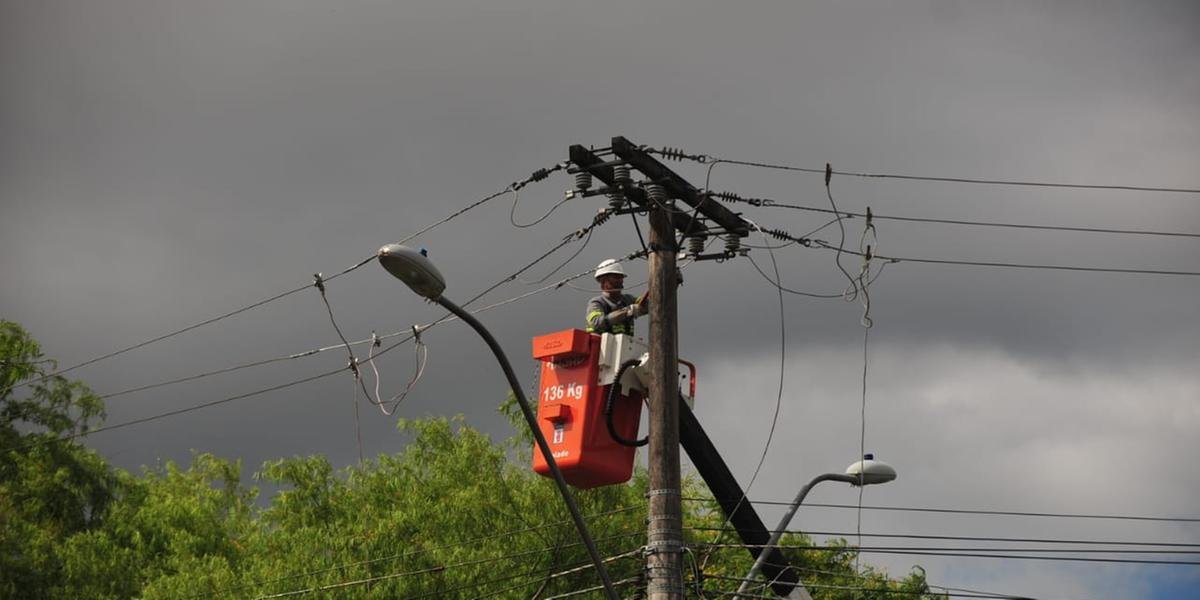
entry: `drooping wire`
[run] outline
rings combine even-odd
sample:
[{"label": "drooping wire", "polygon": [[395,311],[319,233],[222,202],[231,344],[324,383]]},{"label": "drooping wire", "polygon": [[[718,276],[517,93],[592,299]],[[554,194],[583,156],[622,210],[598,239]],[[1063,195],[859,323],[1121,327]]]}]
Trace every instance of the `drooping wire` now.
[{"label": "drooping wire", "polygon": [[[828,293],[815,293],[796,290],[782,285],[771,279],[769,275],[760,268],[751,256],[747,255],[747,257],[758,272],[765,280],[782,291],[795,295],[803,296],[822,299],[839,299],[844,298],[844,292]],[[872,278],[866,282],[869,285],[873,283],[882,275],[883,269],[888,263],[884,262],[880,267]]]},{"label": "drooping wire", "polygon": [[522,224],[516,222],[515,216],[515,212],[519,199],[519,191],[514,189],[511,192],[514,198],[510,212],[510,223],[517,228],[527,228],[532,227],[540,223],[550,216],[555,211],[572,198],[568,196],[555,203],[548,211],[538,218],[531,222]]},{"label": "drooping wire", "polygon": [[375,403],[384,415],[391,416],[411,391],[424,373],[428,358],[428,349],[421,336],[422,327],[415,325],[411,327],[412,335],[410,339],[414,342],[414,350],[415,366],[413,375],[409,380],[402,391],[393,396],[386,402],[382,400],[379,389],[380,385],[380,376],[374,361],[375,355],[373,350],[381,345],[381,339],[372,332],[372,340],[371,347],[367,361],[371,366],[375,379],[374,395]]},{"label": "drooping wire", "polygon": [[[761,454],[754,470],[743,492],[732,510],[728,511],[722,529],[731,522],[732,517],[748,499],[749,493],[759,474],[768,454],[778,422],[782,404],[786,362],[786,333],[785,308],[782,292],[782,287],[778,287],[780,331],[780,370],[777,397],[769,431]],[[773,250],[768,249],[777,281],[781,280],[777,261]],[[747,220],[753,229],[758,231],[768,245],[766,233],[755,222]]]},{"label": "drooping wire", "polygon": [[[162,381],[101,395],[99,399],[107,399],[147,390],[210,377],[240,370],[291,360],[313,356],[323,352],[344,348],[346,344],[339,343],[290,354],[226,367],[193,375]],[[526,293],[473,310],[472,314],[483,312],[521,300],[537,294],[563,287],[578,288],[571,286],[569,282],[591,274],[595,271],[594,267],[565,278],[557,282]],[[374,335],[370,338],[349,342],[350,347],[370,343],[377,348],[383,340],[397,337],[407,333],[411,335],[399,343],[415,340],[410,329],[382,335]],[[634,253],[616,260],[624,262],[643,256],[641,253]],[[423,332],[439,322],[415,326]],[[373,358],[378,355],[373,354],[369,360],[363,361],[374,366]],[[444,320],[454,320],[453,316]]]},{"label": "drooping wire", "polygon": [[[870,286],[864,283],[870,270],[872,258],[872,241],[877,248],[878,242],[877,231],[874,224],[870,207],[868,207],[863,232],[860,238],[859,249],[862,254],[862,263],[858,279],[864,310],[860,320],[863,330],[860,423],[860,445],[859,454],[860,460],[866,460],[865,444],[867,424],[866,412],[867,394],[869,334],[874,322],[870,315],[871,307]],[[865,487],[861,479],[866,469],[861,469],[857,495],[856,528],[858,545],[861,546],[862,504]],[[855,571],[859,571],[860,555],[855,554]]]},{"label": "drooping wire", "polygon": [[347,367],[353,374],[354,378],[353,393],[351,397],[353,411],[360,469],[364,466],[364,460],[360,418],[357,398],[359,389],[370,402],[371,397],[366,388],[360,373],[358,361],[349,342],[339,327],[327,297],[325,284],[320,273],[315,273],[313,286],[319,290],[321,298],[327,310],[330,322],[341,340],[349,356]]},{"label": "drooping wire", "polygon": [[831,181],[832,171],[831,164],[827,162],[825,174],[825,189],[839,229],[839,239],[835,261],[839,270],[843,273],[849,282],[850,286],[844,296],[844,300],[851,301],[856,300],[858,293],[857,283],[841,263],[841,256],[844,249],[845,241],[845,228],[841,218],[841,214],[832,196],[831,189]]}]

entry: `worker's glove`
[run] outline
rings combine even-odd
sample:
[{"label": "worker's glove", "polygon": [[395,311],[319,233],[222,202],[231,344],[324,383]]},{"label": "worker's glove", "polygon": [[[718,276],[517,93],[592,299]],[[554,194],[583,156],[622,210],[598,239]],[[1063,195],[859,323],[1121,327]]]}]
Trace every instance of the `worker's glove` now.
[{"label": "worker's glove", "polygon": [[644,303],[634,303],[628,307],[629,313],[631,318],[637,318],[635,317],[646,315],[648,312],[648,306]]}]

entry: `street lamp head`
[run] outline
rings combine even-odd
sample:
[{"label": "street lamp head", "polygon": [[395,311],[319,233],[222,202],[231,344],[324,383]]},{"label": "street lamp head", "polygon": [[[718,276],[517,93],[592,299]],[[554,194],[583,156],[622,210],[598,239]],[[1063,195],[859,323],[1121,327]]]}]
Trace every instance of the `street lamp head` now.
[{"label": "street lamp head", "polygon": [[846,470],[846,474],[853,477],[852,485],[868,485],[885,483],[896,479],[897,474],[894,468],[886,463],[874,460],[873,454],[865,454],[862,460],[851,464]]},{"label": "street lamp head", "polygon": [[431,299],[439,298],[446,287],[444,278],[433,264],[425,255],[425,250],[418,251],[400,244],[389,244],[380,248],[378,252],[379,263],[390,273],[408,285],[413,291],[422,296]]}]

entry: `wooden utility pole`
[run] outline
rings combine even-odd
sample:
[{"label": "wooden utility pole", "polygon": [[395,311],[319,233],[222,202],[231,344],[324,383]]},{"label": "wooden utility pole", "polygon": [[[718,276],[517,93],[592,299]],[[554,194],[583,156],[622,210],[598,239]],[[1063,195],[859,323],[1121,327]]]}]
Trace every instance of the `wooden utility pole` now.
[{"label": "wooden utility pole", "polygon": [[666,195],[659,189],[648,188],[650,236],[649,273],[649,365],[652,376],[649,387],[649,465],[647,569],[647,588],[649,600],[682,600],[684,596],[682,573],[683,538],[682,534],[679,423],[677,325],[677,279],[675,242]]}]

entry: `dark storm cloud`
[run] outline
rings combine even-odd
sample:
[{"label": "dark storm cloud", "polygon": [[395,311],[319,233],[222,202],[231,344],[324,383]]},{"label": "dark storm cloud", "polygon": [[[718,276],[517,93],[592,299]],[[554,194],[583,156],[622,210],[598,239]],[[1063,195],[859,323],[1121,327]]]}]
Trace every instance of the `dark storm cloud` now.
[{"label": "dark storm cloud", "polygon": [[[851,171],[1196,188],[1200,146],[1197,10],[1193,3],[1086,3],[967,5],[950,2],[735,7],[723,4],[621,5],[262,2],[137,2],[4,4],[0,61],[0,315],[24,324],[66,365],[170,331],[334,273],[515,180],[565,159],[570,143],[605,145],[611,136],[727,157]],[[964,466],[944,453],[993,452],[1006,478],[1033,464],[1031,450],[1076,465],[1085,450],[1157,461],[1168,451],[1195,452],[1187,435],[1155,436],[1164,414],[1194,424],[1197,278],[950,267],[903,263],[889,266],[872,290],[873,350],[904,412],[874,414],[897,425],[881,438],[918,482]],[[716,438],[745,479],[762,447],[730,443],[765,428],[776,390],[780,327],[775,290],[743,260],[688,266],[681,294],[681,354],[698,362]],[[265,458],[322,451],[342,465],[356,461],[350,375],[94,437],[91,443],[125,467],[187,457],[191,449],[242,457],[251,470]],[[952,185],[836,176],[831,191],[842,210],[888,215],[1200,232],[1200,202],[1192,195]],[[797,435],[775,443],[768,466],[802,452],[805,470],[837,468],[857,451],[856,375],[861,355],[860,304],[786,297],[787,398],[829,418],[821,444]],[[100,393],[328,345],[337,340],[316,290],[311,290],[77,372]],[[878,221],[878,251],[893,256],[1196,271],[1195,239],[1000,230]],[[506,276],[591,220],[601,201],[570,201],[536,228],[513,230],[506,195],[414,241],[428,248],[460,302]],[[428,332],[430,369],[400,411],[403,416],[461,413],[497,436],[511,431],[492,409],[506,392],[500,374],[477,339],[453,322]],[[371,264],[328,285],[338,325],[354,340],[430,322],[442,314]],[[344,351],[331,352],[109,402],[112,423],[294,380],[345,365]],[[1088,390],[1099,406],[1071,447],[1055,446],[1056,433],[999,402],[960,406],[931,432],[937,382],[970,397],[998,388],[1040,399]],[[578,325],[588,292],[564,288],[482,313],[531,385],[534,366],[525,353],[530,335]],[[829,206],[821,176],[718,165],[711,187],[817,207]],[[835,294],[847,285],[829,251],[791,247],[776,252],[785,286]],[[963,491],[962,485],[887,491],[912,504],[1039,503],[1013,492],[1008,481]],[[548,282],[641,247],[628,218],[598,228],[586,250]],[[1195,496],[1197,482],[1187,478],[1157,487],[1149,480],[1135,500],[1111,510],[1187,512],[1173,498]],[[402,443],[391,420],[359,400],[366,453],[395,451]],[[571,181],[561,174],[522,191],[516,219],[530,221],[556,203]],[[824,215],[778,209],[736,207],[755,222],[800,234],[822,225]],[[384,394],[397,393],[413,372],[412,348],[404,345],[380,360]],[[1131,427],[1127,405],[1144,388],[1150,425]],[[480,306],[534,289],[514,281],[480,301]],[[522,277],[535,280],[570,255],[571,245]],[[994,435],[971,449],[965,436],[992,425]],[[862,222],[846,221],[848,247],[857,249]],[[700,186],[705,167],[671,163]],[[764,490],[776,498],[791,496],[790,480]],[[1062,575],[1055,590],[1078,590],[1076,575]],[[972,386],[953,375],[961,370],[987,382]],[[1009,577],[1044,587],[1039,573]],[[757,263],[770,273],[769,254],[753,250]],[[836,242],[836,226],[816,235]]]}]

